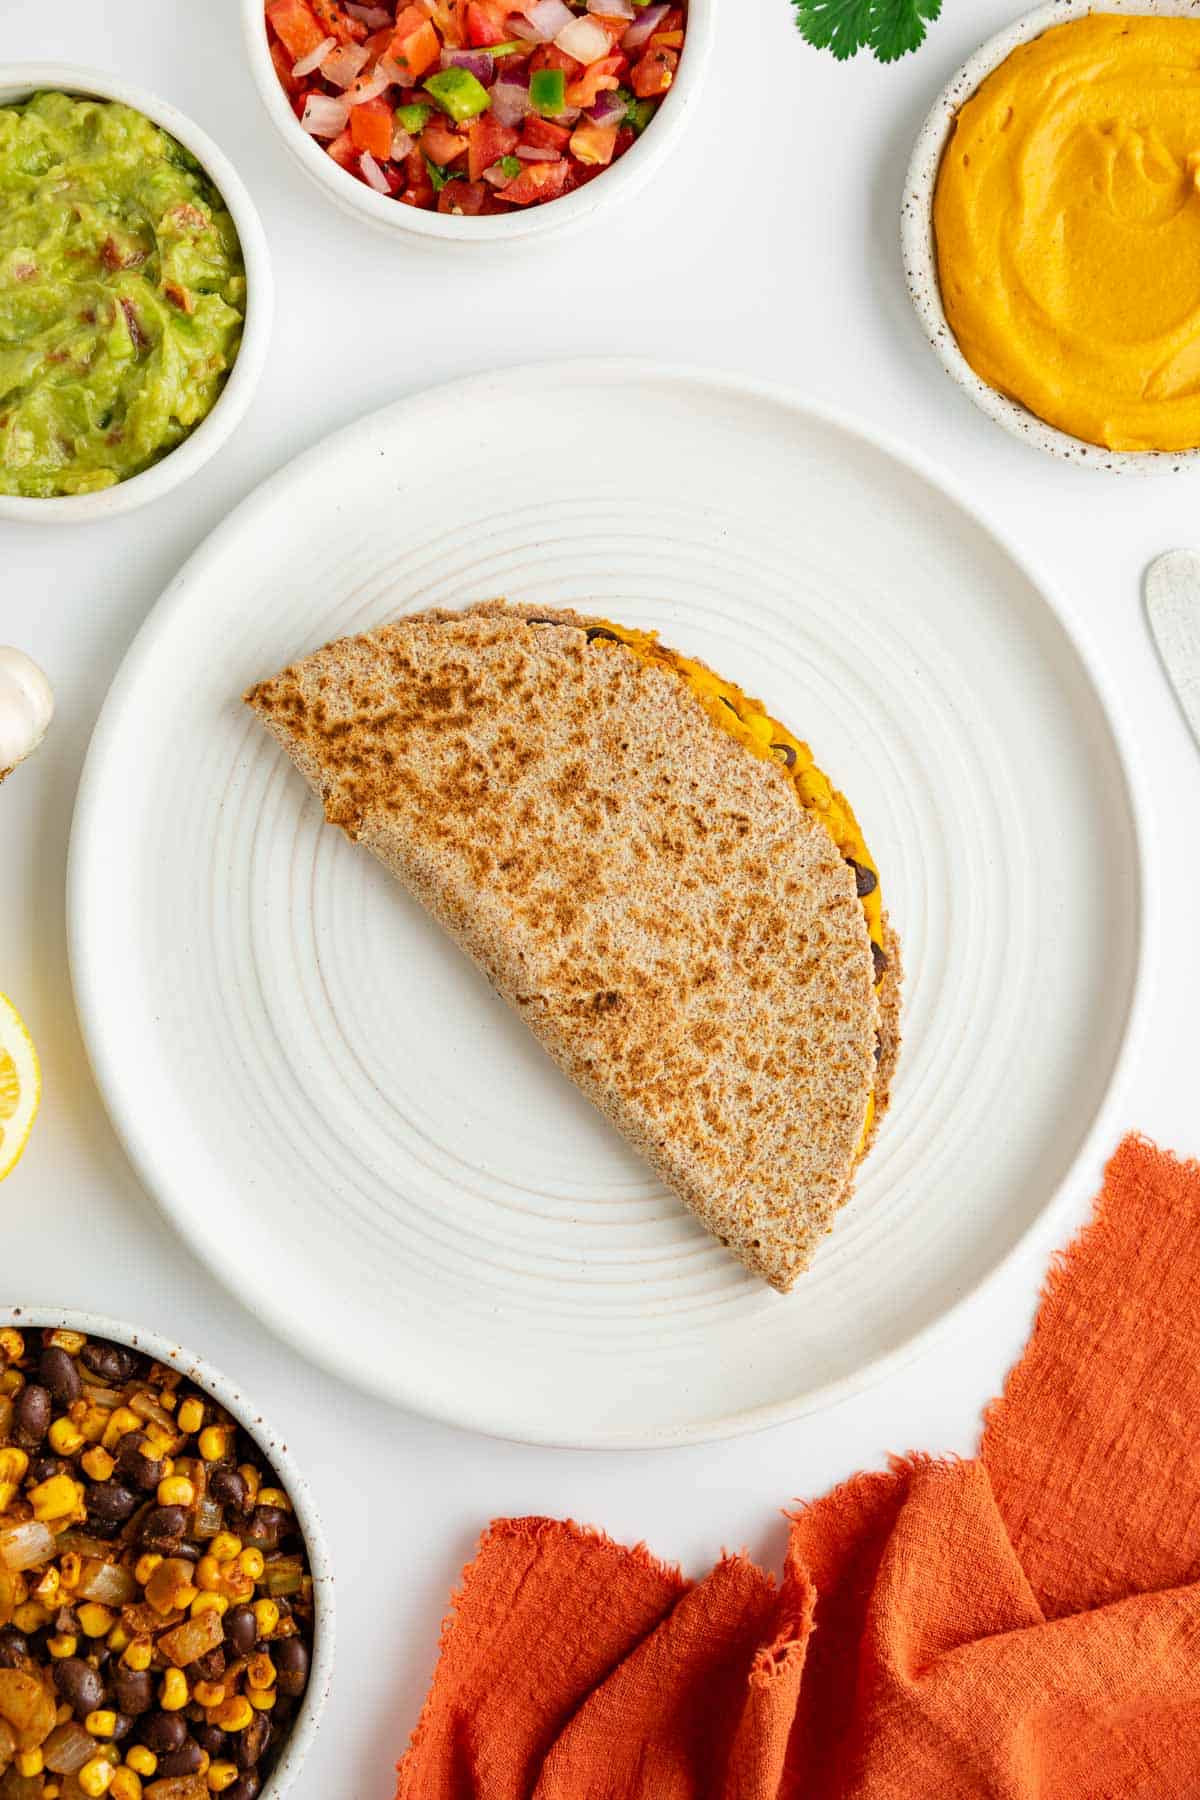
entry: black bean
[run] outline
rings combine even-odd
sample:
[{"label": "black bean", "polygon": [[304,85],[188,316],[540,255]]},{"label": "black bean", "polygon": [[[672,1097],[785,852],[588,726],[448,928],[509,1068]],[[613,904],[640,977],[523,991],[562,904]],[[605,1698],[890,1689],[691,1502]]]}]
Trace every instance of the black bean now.
[{"label": "black bean", "polygon": [[797,760],[796,752],[790,745],[779,743],[772,743],[770,747],[772,751],[789,769],[794,768]]},{"label": "black bean", "polygon": [[875,1046],[874,1057],[877,1068],[882,1061],[883,1048],[882,1043],[877,1036]]},{"label": "black bean", "polygon": [[114,1741],[121,1741],[129,1735],[133,1728],[134,1719],[122,1710],[114,1712],[114,1721],[111,1731],[106,1734]]},{"label": "black bean", "polygon": [[43,1350],[39,1362],[39,1374],[41,1383],[48,1389],[56,1402],[63,1407],[68,1407],[80,1397],[82,1384],[76,1364],[66,1351],[56,1346],[50,1346]]},{"label": "black bean", "polygon": [[165,1549],[175,1546],[182,1537],[186,1526],[187,1518],[186,1509],[180,1505],[154,1506],[142,1521],[139,1533],[139,1541],[149,1548]]},{"label": "black bean", "polygon": [[[189,1666],[189,1679],[217,1683],[224,1674],[226,1666],[226,1657],[223,1649],[218,1645]],[[193,1678],[190,1674],[193,1668],[197,1672]]]},{"label": "black bean", "polygon": [[139,1729],[138,1735],[141,1742],[160,1756],[169,1755],[180,1749],[188,1736],[187,1726],[181,1715],[176,1712],[157,1711],[151,1715]]},{"label": "black bean", "polygon": [[78,1721],[83,1722],[89,1713],[100,1708],[104,1695],[104,1683],[97,1670],[77,1656],[54,1663],[53,1674],[56,1687],[63,1700],[71,1706]]},{"label": "black bean", "polygon": [[121,1477],[140,1491],[149,1492],[155,1490],[163,1477],[164,1465],[162,1459],[145,1457],[141,1453],[141,1447],[147,1440],[142,1432],[129,1433],[121,1440],[116,1459],[116,1470]]},{"label": "black bean", "polygon": [[122,1713],[137,1719],[154,1707],[154,1680],[150,1671],[135,1671],[120,1665],[117,1671],[114,1684],[116,1702]]},{"label": "black bean", "polygon": [[31,1460],[28,1472],[28,1478],[31,1485],[37,1485],[57,1475],[71,1472],[66,1462],[62,1459],[51,1456],[44,1456]]},{"label": "black bean", "polygon": [[194,1738],[186,1735],[178,1749],[159,1756],[156,1775],[167,1778],[186,1777],[197,1773],[203,1762],[203,1752]]},{"label": "black bean", "polygon": [[271,1722],[265,1713],[257,1713],[245,1730],[236,1736],[233,1753],[236,1766],[243,1770],[252,1769],[258,1764],[265,1753],[272,1736]]},{"label": "black bean", "polygon": [[130,1380],[136,1366],[136,1357],[130,1350],[110,1343],[100,1342],[87,1342],[80,1353],[80,1360],[86,1368],[112,1385],[120,1385]]},{"label": "black bean", "polygon": [[26,1637],[14,1627],[8,1626],[0,1630],[0,1668],[9,1669],[17,1668],[25,1657],[29,1655],[29,1646]]},{"label": "black bean", "polygon": [[32,1451],[42,1444],[51,1421],[52,1408],[50,1394],[46,1388],[38,1384],[27,1384],[20,1395],[15,1408],[15,1444],[27,1451]]},{"label": "black bean", "polygon": [[871,944],[874,968],[874,977],[877,984],[881,980],[889,965],[888,958],[880,947],[873,940]]},{"label": "black bean", "polygon": [[851,857],[846,857],[845,860],[855,876],[856,890],[858,898],[865,898],[876,890],[878,883],[877,876],[873,870]]},{"label": "black bean", "polygon": [[246,1510],[248,1491],[246,1482],[238,1471],[227,1467],[218,1467],[209,1477],[208,1492],[217,1502],[238,1512]]},{"label": "black bean", "polygon": [[261,1790],[261,1778],[256,1770],[249,1769],[236,1783],[225,1791],[225,1800],[257,1800]]},{"label": "black bean", "polygon": [[277,1684],[280,1691],[285,1695],[298,1696],[304,1691],[309,1669],[309,1653],[302,1639],[297,1636],[283,1639],[273,1646],[273,1659],[277,1672]]},{"label": "black bean", "polygon": [[139,1503],[135,1493],[117,1481],[111,1479],[91,1484],[86,1493],[86,1503],[89,1513],[104,1521],[124,1522],[133,1514]]},{"label": "black bean", "polygon": [[562,624],[562,621],[545,617],[535,616],[526,619],[525,623],[530,626],[535,625],[544,625],[557,626]]},{"label": "black bean", "polygon": [[261,1549],[274,1550],[278,1548],[280,1539],[289,1524],[288,1514],[282,1509],[268,1505],[256,1507],[250,1520],[240,1534],[245,1545]]},{"label": "black bean", "polygon": [[252,1607],[248,1605],[240,1605],[229,1609],[224,1616],[224,1635],[239,1655],[247,1655],[253,1650],[258,1638],[258,1622]]},{"label": "black bean", "polygon": [[227,1734],[217,1726],[203,1723],[199,1723],[193,1726],[193,1735],[203,1751],[207,1752],[211,1759],[215,1761],[223,1758],[226,1750],[227,1742]]},{"label": "black bean", "polygon": [[598,639],[607,640],[619,643],[623,641],[616,633],[603,627],[593,627],[587,629],[586,636],[589,643],[593,642]]}]

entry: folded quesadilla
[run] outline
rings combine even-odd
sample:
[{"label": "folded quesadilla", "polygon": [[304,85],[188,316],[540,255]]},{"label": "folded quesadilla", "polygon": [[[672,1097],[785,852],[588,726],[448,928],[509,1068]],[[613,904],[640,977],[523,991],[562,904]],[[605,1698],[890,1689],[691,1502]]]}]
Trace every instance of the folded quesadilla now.
[{"label": "folded quesadilla", "polygon": [[463,946],[565,1071],[705,1225],[747,1267],[780,1290],[789,1289],[844,1202],[886,1107],[899,1044],[899,948],[884,909],[877,870],[850,805],[817,767],[807,746],[734,685],[644,633],[569,611],[538,610],[494,601],[461,612],[429,611],[326,646],[245,695],[321,799],[328,820],[373,852]]}]

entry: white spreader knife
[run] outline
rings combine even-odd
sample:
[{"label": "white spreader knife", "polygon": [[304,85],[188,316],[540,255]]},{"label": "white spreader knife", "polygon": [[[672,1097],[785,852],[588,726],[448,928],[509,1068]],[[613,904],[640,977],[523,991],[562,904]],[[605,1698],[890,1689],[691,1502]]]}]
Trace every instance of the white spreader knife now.
[{"label": "white spreader knife", "polygon": [[1144,579],[1145,605],[1148,619],[1165,671],[1196,741],[1200,746],[1200,551],[1181,549],[1161,554],[1147,568]]}]

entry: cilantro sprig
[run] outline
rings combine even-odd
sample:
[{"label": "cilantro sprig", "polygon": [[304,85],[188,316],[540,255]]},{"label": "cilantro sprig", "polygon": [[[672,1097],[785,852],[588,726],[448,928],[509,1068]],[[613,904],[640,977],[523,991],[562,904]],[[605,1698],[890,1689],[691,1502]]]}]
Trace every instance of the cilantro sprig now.
[{"label": "cilantro sprig", "polygon": [[938,18],[942,0],[793,0],[801,33],[815,47],[830,50],[838,60],[850,59],[862,48],[869,48],[879,62],[889,63],[918,48],[925,38],[927,24]]}]

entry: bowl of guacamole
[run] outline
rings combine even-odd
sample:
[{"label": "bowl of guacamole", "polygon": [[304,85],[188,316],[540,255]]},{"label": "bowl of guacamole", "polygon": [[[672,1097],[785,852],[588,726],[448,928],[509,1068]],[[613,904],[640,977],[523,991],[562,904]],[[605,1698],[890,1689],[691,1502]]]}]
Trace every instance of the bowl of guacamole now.
[{"label": "bowl of guacamole", "polygon": [[262,365],[270,314],[269,271],[261,225],[239,178],[213,143],[168,105],[90,71],[56,68],[0,69],[0,518],[102,517],[143,503],[177,484],[211,455],[243,416]]}]

